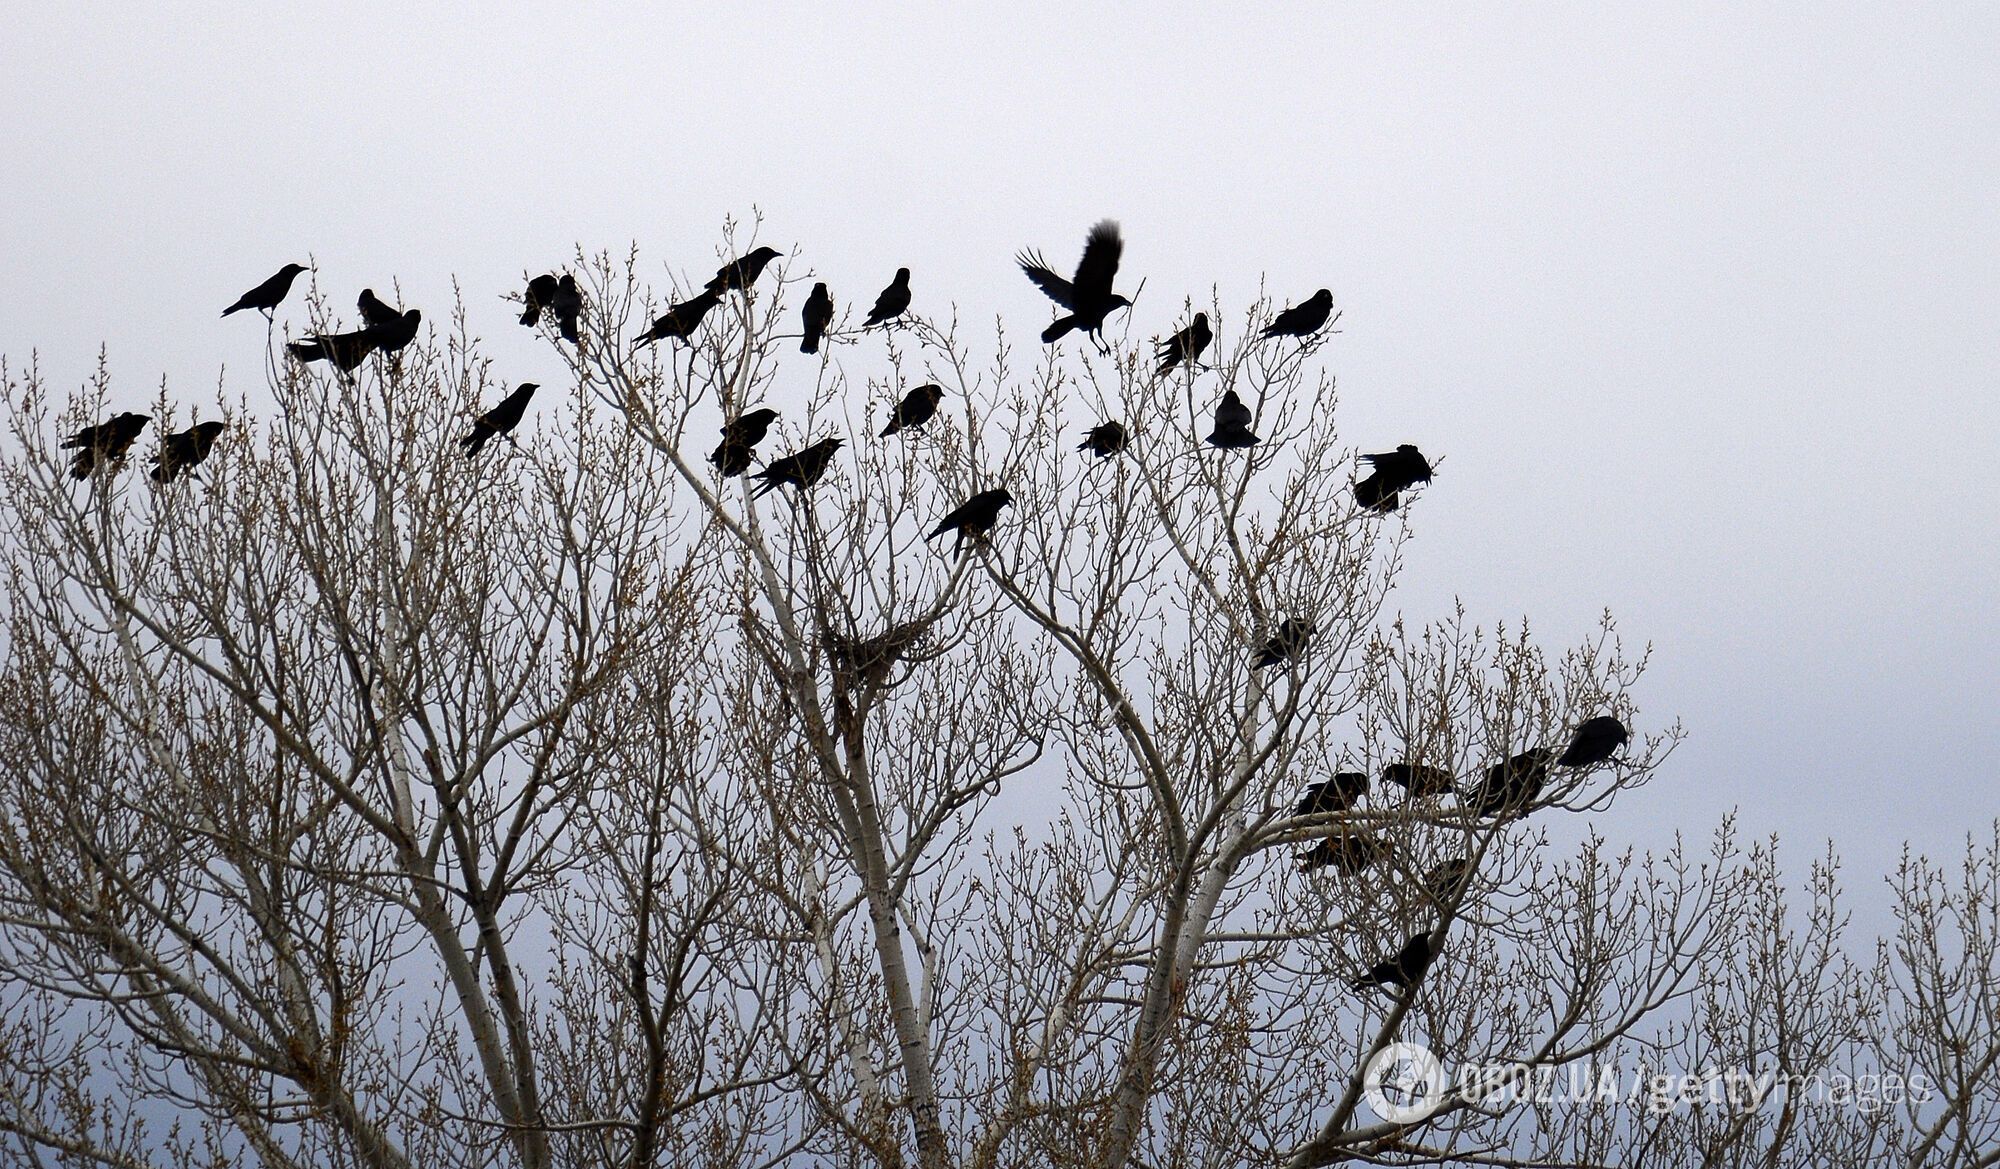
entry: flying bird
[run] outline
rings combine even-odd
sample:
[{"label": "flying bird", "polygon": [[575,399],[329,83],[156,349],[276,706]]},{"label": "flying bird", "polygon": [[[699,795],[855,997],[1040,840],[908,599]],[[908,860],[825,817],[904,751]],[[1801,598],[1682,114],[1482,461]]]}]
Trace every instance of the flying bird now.
[{"label": "flying bird", "polygon": [[730,477],[745,474],[749,470],[754,448],[766,435],[772,422],[777,418],[779,412],[769,407],[746,412],[720,429],[723,440],[707,460],[717,466],[723,476]]},{"label": "flying bird", "polygon": [[1382,781],[1403,787],[1410,798],[1419,798],[1449,793],[1454,787],[1454,777],[1450,771],[1434,766],[1404,762],[1388,764],[1382,772]]},{"label": "flying bird", "polygon": [[530,399],[539,386],[534,383],[520,383],[515,389],[493,408],[475,419],[472,430],[459,441],[468,459],[476,457],[489,440],[497,436],[507,436],[520,422]]},{"label": "flying bird", "polygon": [[1157,376],[1165,376],[1179,365],[1196,366],[1201,354],[1213,340],[1206,312],[1198,312],[1189,326],[1172,335],[1159,346]]},{"label": "flying bird", "polygon": [[1360,831],[1341,831],[1320,841],[1311,849],[1296,855],[1300,872],[1305,872],[1324,867],[1333,867],[1341,876],[1352,877],[1386,858],[1391,852],[1390,845],[1375,835]]},{"label": "flying bird", "polygon": [[1074,329],[1082,329],[1091,335],[1100,349],[1104,348],[1100,330],[1110,312],[1130,306],[1130,300],[1111,291],[1123,248],[1117,222],[1106,219],[1091,229],[1073,277],[1067,281],[1054,272],[1038,252],[1024,251],[1017,256],[1017,262],[1031,281],[1059,306],[1070,311],[1066,316],[1059,317],[1041,333],[1043,342],[1052,344]]},{"label": "flying bird", "polygon": [[1588,767],[1608,761],[1626,744],[1630,737],[1629,730],[1616,718],[1607,714],[1588,719],[1578,727],[1569,745],[1555,761],[1557,766],[1574,767]]},{"label": "flying bird", "polygon": [[697,294],[686,301],[670,305],[666,312],[654,320],[650,327],[635,339],[634,346],[652,343],[669,336],[685,343],[708,312],[720,303],[721,293],[711,289]]},{"label": "flying bird", "polygon": [[899,268],[892,283],[882,291],[864,322],[863,328],[872,327],[902,315],[908,308],[911,302],[909,283],[910,271],[906,268]]},{"label": "flying bird", "polygon": [[287,344],[288,351],[295,360],[306,363],[328,360],[343,373],[351,373],[377,346],[379,335],[375,329],[369,327],[344,333],[315,335],[309,339]]},{"label": "flying bird", "polygon": [[168,435],[163,439],[150,476],[155,482],[172,483],[182,473],[200,465],[208,456],[217,438],[225,427],[222,421],[209,421],[197,424],[185,431]]},{"label": "flying bird", "polygon": [[390,309],[391,316],[368,326],[365,332],[372,336],[375,347],[385,353],[396,353],[411,343],[419,329],[422,315],[420,310],[412,309],[400,313]]},{"label": "flying bird", "polygon": [[1334,813],[1349,810],[1366,794],[1370,787],[1369,777],[1363,772],[1337,772],[1329,779],[1306,787],[1292,814],[1299,817]]},{"label": "flying bird", "polygon": [[1357,504],[1367,510],[1385,514],[1395,511],[1400,503],[1400,493],[1420,483],[1430,483],[1433,472],[1429,463],[1413,444],[1400,444],[1394,452],[1361,455],[1371,468],[1371,474],[1356,483],[1354,488]]},{"label": "flying bird", "polygon": [[1262,669],[1290,662],[1295,658],[1315,631],[1311,624],[1287,617],[1281,622],[1278,630],[1262,647],[1252,663],[1252,669]]},{"label": "flying bird", "polygon": [[837,437],[822,440],[797,452],[773,460],[754,476],[762,485],[753,494],[753,499],[786,484],[791,483],[803,491],[817,483],[827,470],[836,451],[845,441]]},{"label": "flying bird", "polygon": [[816,354],[822,339],[834,315],[834,305],[825,283],[817,282],[804,306],[802,316],[804,333],[800,348],[801,353]]},{"label": "flying bird", "polygon": [[523,298],[524,310],[520,318],[520,324],[531,327],[538,323],[543,308],[553,305],[559,286],[559,279],[553,274],[544,274],[530,278]]},{"label": "flying bird", "polygon": [[935,384],[927,384],[912,389],[906,394],[895,408],[890,419],[878,437],[886,437],[905,429],[919,429],[932,418],[944,394],[943,388]]},{"label": "flying bird", "polygon": [[1361,991],[1373,986],[1386,986],[1399,987],[1407,991],[1413,990],[1423,977],[1436,956],[1428,932],[1412,935],[1394,957],[1373,966],[1365,973],[1349,982],[1352,990]]},{"label": "flying bird", "polygon": [[1509,817],[1520,814],[1538,797],[1547,778],[1554,751],[1544,747],[1523,752],[1488,768],[1484,780],[1471,797],[1471,808],[1475,815]]},{"label": "flying bird", "polygon": [[401,311],[381,301],[371,289],[363,289],[357,301],[357,306],[364,324],[373,327],[380,327],[396,323],[401,317]]},{"label": "flying bird", "polygon": [[150,415],[127,411],[119,413],[103,423],[82,428],[60,444],[59,449],[75,449],[79,452],[72,458],[71,475],[78,480],[85,479],[100,464],[121,464],[133,443],[150,420]]},{"label": "flying bird", "polygon": [[1128,434],[1121,423],[1114,420],[1095,425],[1085,433],[1084,440],[1076,449],[1089,452],[1100,458],[1113,456],[1123,451],[1128,443]]},{"label": "flying bird", "polygon": [[1005,488],[992,488],[977,493],[945,515],[936,527],[925,538],[932,539],[949,531],[955,531],[954,555],[962,549],[966,538],[970,537],[977,543],[983,543],[997,521],[1000,510],[1014,502],[1011,495]]},{"label": "flying bird", "polygon": [[307,269],[303,266],[292,263],[284,266],[272,276],[245,293],[233,304],[221,312],[223,317],[244,309],[255,309],[268,316],[285,299],[296,276]]},{"label": "flying bird", "polygon": [[1267,338],[1279,336],[1306,337],[1318,331],[1326,324],[1332,308],[1332,295],[1329,289],[1321,288],[1310,298],[1298,305],[1280,312],[1261,333],[1261,337]]},{"label": "flying bird", "polygon": [[1262,440],[1248,428],[1252,418],[1251,410],[1243,404],[1236,390],[1229,389],[1215,410],[1215,428],[1206,440],[1210,445],[1225,449],[1242,449],[1255,445]]},{"label": "flying bird", "polygon": [[555,293],[548,305],[556,313],[560,334],[564,340],[574,343],[580,343],[578,326],[582,305],[582,297],[573,275],[565,272],[558,281]]},{"label": "flying bird", "polygon": [[705,286],[705,290],[718,293],[734,289],[746,289],[755,282],[772,259],[780,255],[776,249],[766,246],[761,246],[744,256],[724,264]]}]

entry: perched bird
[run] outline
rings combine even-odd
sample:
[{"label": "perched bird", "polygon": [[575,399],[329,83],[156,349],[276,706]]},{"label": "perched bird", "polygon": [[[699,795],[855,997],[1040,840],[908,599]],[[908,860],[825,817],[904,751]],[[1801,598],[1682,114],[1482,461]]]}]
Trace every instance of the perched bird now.
[{"label": "perched bird", "polygon": [[709,461],[717,466],[724,477],[746,474],[750,467],[753,449],[766,435],[772,422],[777,418],[779,412],[770,408],[761,408],[745,413],[721,428],[722,442],[709,457]]},{"label": "perched bird", "polygon": [[1315,631],[1311,624],[1287,617],[1281,622],[1278,630],[1262,647],[1252,663],[1252,669],[1262,669],[1286,663],[1295,658]]},{"label": "perched bird", "polygon": [[1087,451],[1101,458],[1118,454],[1126,448],[1128,441],[1128,434],[1120,422],[1113,420],[1093,427],[1085,433],[1084,441],[1076,448],[1080,451]]},{"label": "perched bird", "polygon": [[705,290],[719,293],[733,289],[746,289],[755,282],[772,259],[780,255],[776,249],[766,246],[761,246],[744,256],[724,264],[705,286]]},{"label": "perched bird", "polygon": [[886,437],[902,430],[920,428],[932,418],[944,394],[943,388],[935,384],[927,384],[912,389],[906,394],[895,408],[890,419],[878,437]]},{"label": "perched bird", "polygon": [[268,316],[285,299],[296,276],[307,269],[303,266],[291,262],[285,265],[272,276],[245,293],[233,304],[221,312],[223,317],[244,309],[255,309]]},{"label": "perched bird", "polygon": [[1535,748],[1512,757],[1487,769],[1484,780],[1471,797],[1471,809],[1475,814],[1483,816],[1510,816],[1522,813],[1531,802],[1538,797],[1547,778],[1554,751],[1548,748]]},{"label": "perched bird", "polygon": [[393,324],[399,320],[402,315],[401,311],[381,301],[371,289],[364,289],[358,298],[357,306],[364,324],[373,327],[380,327]]},{"label": "perched bird", "polygon": [[1406,992],[1413,990],[1423,977],[1436,956],[1429,933],[1420,933],[1412,936],[1394,957],[1371,967],[1368,971],[1350,982],[1351,989],[1361,991],[1373,986],[1390,986],[1403,988]]},{"label": "perched bird", "polygon": [[538,324],[543,307],[553,305],[559,286],[559,279],[553,274],[544,274],[531,278],[524,294],[524,310],[520,318],[520,324],[532,327]]},{"label": "perched bird", "polygon": [[801,353],[816,354],[821,341],[834,315],[834,305],[825,283],[817,282],[804,305],[802,317],[804,334],[800,348]]},{"label": "perched bird", "polygon": [[1248,428],[1253,415],[1234,389],[1229,389],[1215,410],[1215,429],[1205,440],[1211,445],[1225,449],[1242,449],[1255,445],[1262,440]]},{"label": "perched bird", "polygon": [[410,344],[419,330],[422,315],[420,310],[412,309],[399,313],[389,309],[393,316],[368,326],[365,332],[372,336],[376,348],[385,353],[395,353]]},{"label": "perched bird", "polygon": [[315,335],[309,339],[290,343],[287,350],[295,360],[305,363],[328,360],[343,373],[351,373],[377,346],[379,333],[370,327],[344,333]]},{"label": "perched bird", "polygon": [[1323,867],[1333,867],[1341,876],[1352,877],[1389,856],[1391,849],[1388,843],[1369,833],[1358,831],[1342,831],[1320,841],[1311,849],[1296,855],[1300,872],[1306,872]]},{"label": "perched bird", "polygon": [[1557,766],[1574,767],[1586,767],[1609,761],[1630,739],[1629,731],[1616,717],[1602,714],[1587,720],[1578,727],[1569,745],[1555,761]]},{"label": "perched bird", "polygon": [[127,411],[117,414],[102,424],[82,428],[60,444],[59,449],[78,449],[71,463],[71,476],[80,480],[86,478],[100,464],[121,464],[130,448],[150,420],[150,415]]},{"label": "perched bird", "polygon": [[1298,305],[1280,312],[1260,334],[1265,338],[1280,336],[1305,337],[1317,332],[1326,324],[1332,309],[1332,295],[1329,289],[1321,288],[1312,297]]},{"label": "perched bird", "polygon": [[649,328],[635,339],[634,346],[656,342],[663,338],[671,337],[679,341],[686,341],[708,312],[720,303],[721,293],[714,290],[705,290],[686,301],[670,305],[666,313],[655,319]]},{"label": "perched bird", "polygon": [[956,531],[954,553],[960,552],[968,535],[977,543],[982,543],[997,521],[1001,508],[1011,505],[1012,495],[1005,488],[992,488],[977,493],[945,515],[936,527],[925,538],[932,539],[949,531]]},{"label": "perched bird", "polygon": [[836,437],[823,440],[794,453],[771,461],[754,477],[763,483],[753,494],[754,499],[788,482],[803,490],[810,488],[825,474],[837,449],[844,444],[844,440]]},{"label": "perched bird", "polygon": [[1338,772],[1329,779],[1306,787],[1292,814],[1296,816],[1319,815],[1345,811],[1353,807],[1369,789],[1369,776],[1360,772]]},{"label": "perched bird", "polygon": [[1189,326],[1172,335],[1159,346],[1157,376],[1164,376],[1180,364],[1196,365],[1201,354],[1212,341],[1212,333],[1205,312],[1198,312]]},{"label": "perched bird", "polygon": [[1433,866],[1421,876],[1419,883],[1427,897],[1440,908],[1453,906],[1462,901],[1470,884],[1473,870],[1470,858],[1460,857],[1444,861]]},{"label": "perched bird", "polygon": [[580,341],[578,326],[582,305],[582,297],[573,275],[565,272],[558,281],[554,296],[548,303],[549,308],[556,313],[560,334],[564,339],[574,344]]},{"label": "perched bird", "polygon": [[493,408],[475,419],[472,430],[459,440],[468,458],[476,457],[489,440],[497,436],[506,436],[519,424],[530,399],[539,386],[534,383],[521,383]]},{"label": "perched bird", "polygon": [[1432,477],[1432,468],[1415,445],[1401,443],[1394,452],[1361,455],[1371,468],[1371,474],[1356,483],[1354,489],[1357,503],[1365,509],[1386,514],[1399,507],[1401,492],[1420,483],[1429,483]]},{"label": "perched bird", "polygon": [[1454,778],[1451,772],[1443,768],[1421,764],[1403,763],[1392,763],[1385,767],[1382,774],[1383,781],[1403,787],[1410,798],[1419,798],[1449,793],[1454,787]]},{"label": "perched bird", "polygon": [[909,286],[909,268],[899,268],[892,283],[882,291],[864,322],[863,327],[868,328],[888,321],[905,313],[911,302],[911,294]]},{"label": "perched bird", "polygon": [[1130,300],[1111,291],[1123,246],[1117,222],[1106,219],[1089,231],[1084,249],[1073,277],[1067,281],[1050,269],[1039,253],[1024,250],[1016,261],[1030,280],[1058,305],[1070,313],[1058,318],[1042,332],[1042,341],[1052,344],[1074,329],[1086,330],[1103,349],[1100,329],[1110,312],[1130,306]]},{"label": "perched bird", "polygon": [[225,427],[222,421],[209,421],[197,424],[185,431],[168,435],[162,440],[150,477],[159,483],[173,483],[180,474],[201,464],[208,456],[217,438]]}]

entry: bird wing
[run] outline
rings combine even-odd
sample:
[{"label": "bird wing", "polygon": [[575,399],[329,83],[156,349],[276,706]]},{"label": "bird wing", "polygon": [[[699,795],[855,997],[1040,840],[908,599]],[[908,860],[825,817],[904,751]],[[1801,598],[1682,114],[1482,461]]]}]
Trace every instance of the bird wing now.
[{"label": "bird wing", "polygon": [[[1064,308],[1074,309],[1075,287],[1050,269],[1039,253],[1025,250],[1017,256],[1017,262],[1028,277],[1051,299]],[[1115,254],[1111,264],[1115,270],[1116,260]],[[1086,263],[1089,256],[1086,249]]]},{"label": "bird wing", "polygon": [[365,323],[372,326],[388,325],[400,321],[402,316],[401,312],[382,301],[369,289],[364,289],[357,303],[360,312]]},{"label": "bird wing", "polygon": [[1090,232],[1072,284],[1073,296],[1101,300],[1111,295],[1112,286],[1122,253],[1122,240],[1116,223],[1107,219],[1095,226]]}]

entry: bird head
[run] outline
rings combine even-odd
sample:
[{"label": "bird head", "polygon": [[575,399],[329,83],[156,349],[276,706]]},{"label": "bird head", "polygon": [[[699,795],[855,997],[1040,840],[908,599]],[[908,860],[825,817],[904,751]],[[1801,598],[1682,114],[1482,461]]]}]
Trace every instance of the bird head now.
[{"label": "bird head", "polygon": [[1129,309],[1132,302],[1124,296],[1119,294],[1113,294],[1109,299],[1109,304],[1112,306],[1112,310],[1123,308]]},{"label": "bird head", "polygon": [[941,401],[944,394],[943,388],[936,384],[928,384],[919,388],[919,392],[924,394],[934,406]]},{"label": "bird head", "polygon": [[899,284],[907,282],[910,276],[910,271],[907,267],[897,268],[894,282]]},{"label": "bird head", "polygon": [[767,262],[780,254],[777,249],[767,246],[760,246],[744,258],[747,260]]},{"label": "bird head", "polygon": [[305,266],[294,263],[287,263],[281,270],[281,274],[291,276],[295,276],[308,270]]},{"label": "bird head", "polygon": [[222,421],[214,420],[195,425],[192,430],[199,440],[210,441],[224,429],[225,425]]},{"label": "bird head", "polygon": [[1014,500],[1010,492],[1003,488],[998,490],[996,498],[997,506],[1011,506]]}]

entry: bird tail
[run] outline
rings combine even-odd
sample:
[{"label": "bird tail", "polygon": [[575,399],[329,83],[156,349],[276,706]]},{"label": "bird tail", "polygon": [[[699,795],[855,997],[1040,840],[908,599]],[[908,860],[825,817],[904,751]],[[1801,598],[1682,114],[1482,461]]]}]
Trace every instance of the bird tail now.
[{"label": "bird tail", "polygon": [[801,342],[800,349],[800,353],[811,354],[817,354],[819,345],[819,337],[809,335]]},{"label": "bird tail", "polygon": [[468,458],[476,457],[481,451],[493,432],[483,427],[475,427],[472,431],[459,440],[464,452]]},{"label": "bird tail", "polygon": [[1069,316],[1058,319],[1045,329],[1041,336],[1043,343],[1053,344],[1078,326],[1074,316]]},{"label": "bird tail", "polygon": [[244,306],[241,303],[231,306],[222,311],[221,316],[226,318],[229,315],[241,310]]},{"label": "bird tail", "polygon": [[302,341],[288,343],[287,348],[292,357],[301,362],[308,363],[320,360],[326,357],[326,350],[322,343],[315,341]]},{"label": "bird tail", "polygon": [[531,327],[537,324],[540,316],[540,305],[532,302],[526,306],[519,320],[522,325]]}]

